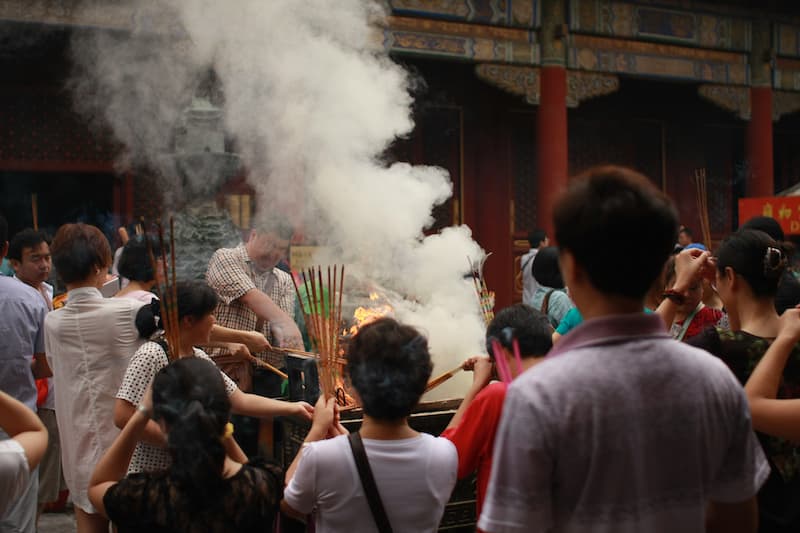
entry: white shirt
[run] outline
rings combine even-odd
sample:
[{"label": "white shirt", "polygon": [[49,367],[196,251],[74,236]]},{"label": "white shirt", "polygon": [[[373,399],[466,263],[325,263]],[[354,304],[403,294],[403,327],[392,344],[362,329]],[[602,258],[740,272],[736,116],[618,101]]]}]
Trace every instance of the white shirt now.
[{"label": "white shirt", "polygon": [[18,442],[12,439],[0,440],[0,520],[4,517],[6,512],[23,494],[28,487],[30,476],[28,461],[23,448]]},{"label": "white shirt", "polygon": [[116,393],[121,383],[130,358],[143,341],[139,336],[135,326],[135,316],[142,303],[131,299],[105,299],[95,287],[82,287],[69,292],[67,305],[48,314],[45,321],[45,342],[47,357],[53,371],[56,387],[55,402],[61,439],[63,474],[75,504],[88,513],[95,512],[88,498],[87,492],[90,478],[95,465],[119,432],[112,421]]},{"label": "white shirt", "polygon": [[523,291],[522,302],[529,305],[532,300],[537,288],[540,286],[532,274],[532,266],[534,258],[538,252],[538,248],[533,248],[520,258],[520,263],[523,285]]},{"label": "white shirt", "polygon": [[[450,441],[425,434],[413,438],[397,440],[362,439],[373,474],[392,529],[396,533],[436,532],[456,480],[458,458],[456,448]],[[295,474],[284,491],[284,498],[293,509],[306,514],[317,508],[316,532],[321,533],[349,531],[360,532],[378,531],[364,493],[347,437],[340,436],[332,439],[311,443],[305,446]]]}]

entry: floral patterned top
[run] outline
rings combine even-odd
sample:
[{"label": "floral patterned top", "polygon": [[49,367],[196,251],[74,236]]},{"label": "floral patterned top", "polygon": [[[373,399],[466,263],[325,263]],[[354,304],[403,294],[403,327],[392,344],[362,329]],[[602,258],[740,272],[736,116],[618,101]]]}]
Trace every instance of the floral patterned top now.
[{"label": "floral patterned top", "polygon": [[[757,432],[759,440],[772,468],[772,473],[768,481],[762,488],[759,495],[759,506],[762,513],[766,512],[784,522],[800,523],[800,444],[776,437]],[[743,386],[774,339],[758,337],[743,331],[734,332],[716,327],[710,327],[698,335],[688,340],[688,344],[704,349],[723,360]],[[800,345],[796,345],[788,359],[776,397],[782,399],[800,398]]]}]

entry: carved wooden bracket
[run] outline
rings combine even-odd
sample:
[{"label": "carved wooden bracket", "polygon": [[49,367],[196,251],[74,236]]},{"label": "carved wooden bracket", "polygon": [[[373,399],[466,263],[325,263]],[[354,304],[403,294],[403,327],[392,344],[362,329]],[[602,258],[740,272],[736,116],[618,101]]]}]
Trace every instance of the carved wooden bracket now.
[{"label": "carved wooden bracket", "polygon": [[703,84],[698,89],[698,93],[701,97],[726,110],[734,113],[740,118],[744,120],[750,120],[751,113],[750,98],[750,87],[733,86],[713,84]]},{"label": "carved wooden bracket", "polygon": [[[540,99],[540,69],[536,67],[517,66],[487,63],[476,65],[476,73],[478,78],[512,94],[523,97],[527,103],[538,106]],[[574,108],[585,100],[615,92],[619,87],[619,80],[617,75],[576,71],[567,71],[567,94],[566,103],[567,107]]]},{"label": "carved wooden bracket", "polygon": [[522,96],[526,102],[532,105],[538,105],[540,97],[540,84],[539,69],[535,67],[529,67],[484,63],[476,66],[475,70],[478,78],[505,91],[515,95]]},{"label": "carved wooden bracket", "polygon": [[788,91],[773,91],[773,120],[778,121],[782,115],[800,111],[800,93]]},{"label": "carved wooden bracket", "polygon": [[577,108],[580,103],[589,99],[613,93],[617,91],[620,85],[618,76],[611,74],[605,74],[580,71],[568,71],[567,82],[567,107],[572,108]]},{"label": "carved wooden bracket", "polygon": [[[740,118],[744,120],[751,120],[750,87],[705,84],[700,86],[698,90],[699,95],[725,110],[733,112]],[[800,111],[800,92],[773,90],[773,121],[778,121],[783,115]]]}]

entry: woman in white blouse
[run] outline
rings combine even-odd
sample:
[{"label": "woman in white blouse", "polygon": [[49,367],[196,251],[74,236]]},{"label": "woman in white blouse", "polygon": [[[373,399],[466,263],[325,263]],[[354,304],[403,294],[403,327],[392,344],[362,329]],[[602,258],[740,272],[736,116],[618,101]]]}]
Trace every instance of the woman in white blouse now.
[{"label": "woman in white blouse", "polygon": [[88,498],[87,492],[92,471],[96,463],[114,440],[118,432],[112,420],[115,396],[132,355],[142,342],[135,326],[136,313],[143,304],[130,298],[103,298],[99,290],[105,281],[112,259],[110,247],[104,235],[95,227],[79,223],[63,225],[55,235],[51,247],[52,259],[58,273],[68,290],[67,305],[49,314],[45,321],[45,341],[47,357],[53,370],[56,391],[55,400],[62,445],[62,461],[64,477],[74,502],[78,533],[108,532],[108,520],[95,511]]}]

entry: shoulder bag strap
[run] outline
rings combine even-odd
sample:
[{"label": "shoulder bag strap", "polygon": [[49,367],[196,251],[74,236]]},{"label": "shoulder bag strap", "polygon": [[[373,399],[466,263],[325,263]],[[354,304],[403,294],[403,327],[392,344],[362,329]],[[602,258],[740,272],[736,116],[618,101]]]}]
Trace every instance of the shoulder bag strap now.
[{"label": "shoulder bag strap", "polygon": [[364,446],[358,431],[349,433],[348,439],[366,498],[367,498],[370,509],[378,529],[379,533],[393,533],[387,516],[370,467]]},{"label": "shoulder bag strap", "polygon": [[550,298],[555,289],[550,289],[546,294],[543,300],[540,310],[541,314],[548,315]]},{"label": "shoulder bag strap", "polygon": [[680,329],[675,336],[676,340],[681,341],[683,340],[688,329],[691,323],[699,311],[705,307],[701,301],[692,312],[685,319]]}]

